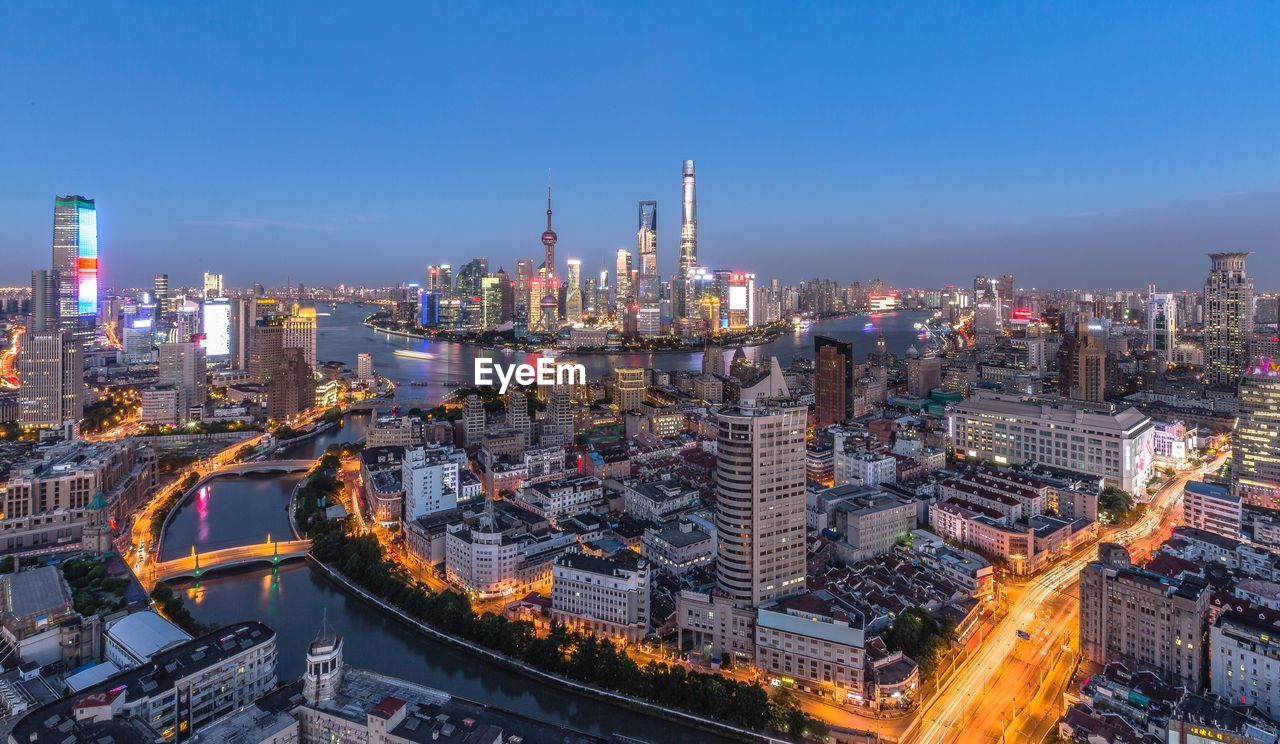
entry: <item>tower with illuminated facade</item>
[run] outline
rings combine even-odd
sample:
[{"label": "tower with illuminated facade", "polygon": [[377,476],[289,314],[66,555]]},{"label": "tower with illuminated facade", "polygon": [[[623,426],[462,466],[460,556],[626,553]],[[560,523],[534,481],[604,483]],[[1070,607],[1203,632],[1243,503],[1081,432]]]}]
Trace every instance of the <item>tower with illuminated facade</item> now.
[{"label": "tower with illuminated facade", "polygon": [[543,333],[554,333],[558,327],[558,283],[555,276],[555,248],[558,237],[552,226],[552,200],[550,183],[548,183],[547,194],[547,217],[546,230],[540,235],[545,254],[544,261],[531,281],[529,316],[529,326],[531,330]]},{"label": "tower with illuminated facade", "polygon": [[656,249],[657,235],[657,203],[651,200],[639,202],[637,240],[638,282],[636,293],[638,302],[637,323],[637,334],[646,337],[656,336],[661,333],[660,280],[658,270]]},{"label": "tower with illuminated facade", "polygon": [[59,309],[60,327],[85,349],[92,344],[98,310],[98,245],[95,200],[78,195],[55,197],[53,251],[53,268],[59,279]]},{"label": "tower with illuminated facade", "polygon": [[1239,382],[1238,395],[1239,402],[1238,417],[1232,433],[1232,482],[1237,495],[1246,503],[1271,509],[1280,508],[1280,360],[1269,356],[1261,356],[1254,360]]},{"label": "tower with illuminated facade", "polygon": [[677,317],[688,318],[696,316],[697,310],[691,296],[688,275],[698,265],[697,248],[697,220],[694,160],[684,160],[682,166],[682,187],[680,245],[678,267],[676,278],[679,285],[678,291],[673,293],[675,301],[673,311]]},{"label": "tower with illuminated facade", "polygon": [[1213,265],[1204,286],[1204,358],[1206,378],[1212,384],[1234,386],[1246,370],[1249,342],[1253,327],[1252,307],[1253,283],[1245,268],[1246,252],[1208,253]]}]

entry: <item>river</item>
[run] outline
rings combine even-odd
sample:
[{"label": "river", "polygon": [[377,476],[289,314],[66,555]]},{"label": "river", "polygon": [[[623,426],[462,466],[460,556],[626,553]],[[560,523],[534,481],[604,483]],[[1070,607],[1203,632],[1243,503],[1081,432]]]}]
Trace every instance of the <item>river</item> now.
[{"label": "river", "polygon": [[[487,350],[471,345],[411,338],[374,331],[361,323],[366,316],[378,310],[378,306],[339,305],[335,308],[319,306],[318,329],[318,353],[321,360],[341,361],[354,369],[359,352],[371,352],[376,372],[397,383],[397,400],[405,407],[435,405],[448,390],[444,383],[473,380],[474,359],[478,356],[496,357],[506,364],[530,360],[536,355],[522,352]],[[814,323],[809,330],[789,332],[764,345],[744,348],[744,353],[751,359],[774,356],[785,366],[798,356],[812,356],[813,336],[819,334],[853,342],[856,356],[864,360],[874,348],[878,333],[883,331],[888,351],[902,357],[913,344],[923,350],[924,343],[918,338],[914,324],[929,316],[928,312],[902,312],[852,316]],[[584,365],[589,379],[598,379],[617,366],[640,366],[668,371],[701,369],[702,351],[641,354],[578,354],[571,359]],[[397,349],[429,354],[430,358],[398,356]],[[725,350],[726,360],[730,358],[732,350]]]},{"label": "river", "polygon": [[[181,583],[194,616],[203,623],[220,624],[251,618],[269,623],[278,633],[280,678],[294,678],[303,672],[306,644],[316,635],[323,613],[344,638],[347,663],[435,687],[459,696],[602,736],[617,732],[662,744],[729,741],[695,730],[547,686],[420,635],[344,591],[303,563],[292,563],[277,570],[253,569],[203,577],[198,586]],[[338,360],[354,367],[358,352],[371,351],[377,371],[398,383],[397,397],[403,406],[434,404],[448,389],[438,383],[470,376],[476,354],[498,354],[467,345],[407,339],[371,331],[360,322],[372,309],[341,305],[319,318],[318,348],[322,360]],[[191,548],[214,549],[288,534],[286,503],[298,476],[216,478],[175,512],[165,534],[162,550],[165,559],[190,553]],[[860,358],[874,348],[877,324],[884,332],[889,351],[900,355],[917,340],[912,326],[923,314],[897,313],[872,318],[860,316],[816,323],[810,331],[787,334],[766,345],[745,350],[750,357],[776,355],[785,364],[798,354],[811,352],[814,332],[852,340]],[[645,355],[583,355],[576,357],[594,378],[613,366],[642,365],[668,370],[700,368],[701,352]],[[351,415],[337,428],[277,452],[283,458],[315,458],[331,444],[363,439],[369,415]],[[393,351],[405,348],[431,353],[430,360],[396,356]],[[425,387],[407,384],[420,381],[436,382]]]}]

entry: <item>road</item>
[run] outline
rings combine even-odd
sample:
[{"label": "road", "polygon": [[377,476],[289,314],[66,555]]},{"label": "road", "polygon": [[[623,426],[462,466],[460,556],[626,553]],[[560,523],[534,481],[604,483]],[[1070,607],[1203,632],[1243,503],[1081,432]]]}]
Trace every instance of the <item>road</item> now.
[{"label": "road", "polygon": [[[1078,646],[1078,602],[1074,598],[1080,570],[1097,556],[1094,543],[1027,582],[1020,597],[1012,602],[1010,612],[937,695],[926,703],[904,740],[930,744],[952,741],[983,742],[1042,736],[1059,716],[1060,695],[1043,695],[1043,681],[1059,691],[1067,682]],[[1149,503],[1144,516],[1130,526],[1105,530],[1098,539],[1148,551],[1164,540],[1185,483],[1221,465],[1224,455],[1201,468],[1178,475],[1162,486]],[[1018,630],[1032,634],[1030,641],[1018,638]]]}]

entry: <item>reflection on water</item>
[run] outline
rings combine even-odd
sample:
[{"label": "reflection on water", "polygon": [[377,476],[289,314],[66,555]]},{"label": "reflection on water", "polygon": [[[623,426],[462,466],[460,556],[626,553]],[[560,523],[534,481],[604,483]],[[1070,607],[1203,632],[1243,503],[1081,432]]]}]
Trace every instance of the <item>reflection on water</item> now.
[{"label": "reflection on water", "polygon": [[165,561],[189,555],[193,547],[203,552],[264,542],[269,537],[276,539],[290,539],[291,535],[286,507],[290,495],[301,474],[224,476],[210,480],[189,500],[175,508],[162,542],[160,560]]}]

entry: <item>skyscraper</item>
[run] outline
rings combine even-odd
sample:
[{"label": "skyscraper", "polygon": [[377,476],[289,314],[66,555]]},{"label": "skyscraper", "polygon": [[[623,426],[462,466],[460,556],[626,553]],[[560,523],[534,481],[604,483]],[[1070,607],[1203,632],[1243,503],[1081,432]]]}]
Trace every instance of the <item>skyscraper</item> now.
[{"label": "skyscraper", "polygon": [[53,254],[53,270],[57,273],[59,285],[59,310],[60,324],[83,348],[92,344],[98,310],[98,247],[95,201],[76,194],[55,198]]},{"label": "skyscraper", "polygon": [[157,307],[158,311],[162,314],[169,312],[171,308],[170,303],[171,296],[169,282],[169,276],[164,273],[156,273],[153,278],[153,299]]},{"label": "skyscraper", "polygon": [[69,421],[79,421],[83,416],[83,349],[71,333],[50,325],[47,330],[25,332],[18,360],[20,386],[18,398],[18,421],[23,427],[56,428]]},{"label": "skyscraper", "polygon": [[1206,378],[1212,384],[1235,385],[1245,371],[1247,364],[1247,348],[1253,327],[1252,308],[1253,282],[1246,272],[1245,263],[1248,252],[1208,253],[1213,265],[1204,286],[1204,354]]},{"label": "skyscraper", "polygon": [[815,360],[814,387],[815,402],[814,417],[815,426],[820,428],[847,421],[852,415],[855,362],[852,343],[820,335],[814,337]]},{"label": "skyscraper", "polygon": [[633,289],[631,285],[632,265],[632,254],[623,247],[616,250],[615,265],[615,303],[618,313],[622,314],[633,294]]},{"label": "skyscraper", "polygon": [[59,276],[56,270],[40,270],[32,271],[31,320],[28,330],[32,332],[47,332],[58,329],[60,325]]},{"label": "skyscraper", "polygon": [[1280,360],[1269,356],[1256,358],[1239,382],[1239,404],[1238,417],[1232,435],[1232,482],[1238,496],[1247,503],[1271,509],[1280,509]]},{"label": "skyscraper", "polygon": [[223,275],[206,272],[203,275],[203,286],[205,298],[214,298],[223,296]]},{"label": "skyscraper", "polygon": [[638,281],[639,285],[636,292],[638,303],[637,329],[640,336],[655,336],[661,334],[660,283],[657,260],[657,210],[656,201],[639,201],[637,239]]},{"label": "skyscraper", "polygon": [[312,368],[307,364],[302,349],[292,347],[280,349],[279,358],[270,376],[267,387],[268,417],[278,421],[285,421],[299,413],[305,411],[314,405],[316,387]]},{"label": "skyscraper", "polygon": [[532,259],[517,259],[514,280],[514,299],[516,316],[523,319],[527,322],[529,310],[530,290],[530,285],[533,273]]},{"label": "skyscraper", "polygon": [[583,310],[583,302],[581,284],[581,261],[577,259],[568,259],[567,264],[568,269],[566,283],[565,306],[565,320],[570,323],[581,323]]},{"label": "skyscraper", "polygon": [[282,348],[298,348],[303,350],[305,362],[313,369],[317,367],[317,317],[315,308],[311,306],[303,306],[295,305],[290,316],[286,317],[283,323]]},{"label": "skyscraper", "polygon": [[189,412],[192,407],[203,406],[207,398],[207,371],[206,352],[197,341],[182,341],[178,342],[160,344],[158,356],[158,380],[161,385],[171,385],[177,392],[177,423],[184,423],[190,419]]},{"label": "skyscraper", "polygon": [[1148,297],[1146,311],[1148,343],[1148,350],[1167,363],[1172,363],[1178,328],[1176,296],[1170,293],[1155,293],[1153,288]]},{"label": "skyscraper", "polygon": [[1090,334],[1088,317],[1081,313],[1077,318],[1076,341],[1072,358],[1073,365],[1072,384],[1070,390],[1071,397],[1079,400],[1102,402],[1106,399],[1106,379],[1107,353],[1102,342]]},{"label": "skyscraper", "polygon": [[907,360],[908,382],[908,395],[919,398],[927,398],[933,389],[941,387],[942,379],[942,371],[941,358],[928,351],[925,355],[912,357]]},{"label": "skyscraper", "polygon": [[679,318],[690,318],[696,316],[697,308],[690,296],[691,292],[688,282],[688,273],[698,265],[697,246],[697,220],[694,160],[685,160],[682,165],[682,185],[680,247],[678,267],[676,278],[679,286],[674,294],[673,311]]},{"label": "skyscraper", "polygon": [[715,522],[718,530],[716,572],[716,589],[739,605],[752,606],[804,591],[806,571],[805,522],[806,408],[791,398],[760,398],[716,411],[717,439],[716,501]]}]

